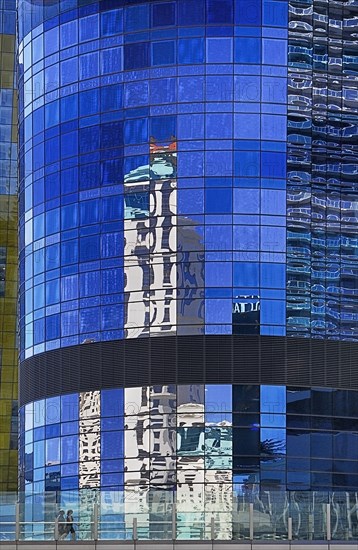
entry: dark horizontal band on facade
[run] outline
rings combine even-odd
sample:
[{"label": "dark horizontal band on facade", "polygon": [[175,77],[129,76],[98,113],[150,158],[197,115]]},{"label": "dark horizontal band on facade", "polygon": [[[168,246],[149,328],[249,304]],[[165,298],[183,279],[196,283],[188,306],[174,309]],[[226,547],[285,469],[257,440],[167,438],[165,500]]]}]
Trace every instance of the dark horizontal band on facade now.
[{"label": "dark horizontal band on facade", "polygon": [[358,389],[358,343],[282,337],[223,335],[190,335],[129,339],[85,344],[48,351],[25,360],[20,365],[20,406],[42,398],[75,392],[91,391],[119,387],[134,387],[161,384],[198,384],[202,383],[211,384],[275,384],[297,386],[333,387],[339,389]]}]

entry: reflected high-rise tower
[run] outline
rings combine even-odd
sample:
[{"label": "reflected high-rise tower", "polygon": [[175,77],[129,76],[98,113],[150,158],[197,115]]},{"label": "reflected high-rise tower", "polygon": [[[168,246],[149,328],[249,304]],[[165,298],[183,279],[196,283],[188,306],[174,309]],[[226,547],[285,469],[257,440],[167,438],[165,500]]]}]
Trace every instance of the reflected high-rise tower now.
[{"label": "reflected high-rise tower", "polygon": [[[358,421],[356,352],[358,335],[356,258],[357,254],[357,63],[352,52],[358,30],[354,3],[322,0],[245,0],[89,1],[43,2],[19,0],[20,171],[20,308],[21,488],[25,492],[76,489],[109,489],[125,491],[128,517],[132,514],[130,495],[135,495],[144,510],[156,491],[176,495],[178,523],[190,501],[194,524],[205,511],[230,513],[233,500],[241,495],[258,495],[261,490],[358,490],[357,432],[351,428]],[[221,536],[231,538],[230,528],[224,526]]]}]

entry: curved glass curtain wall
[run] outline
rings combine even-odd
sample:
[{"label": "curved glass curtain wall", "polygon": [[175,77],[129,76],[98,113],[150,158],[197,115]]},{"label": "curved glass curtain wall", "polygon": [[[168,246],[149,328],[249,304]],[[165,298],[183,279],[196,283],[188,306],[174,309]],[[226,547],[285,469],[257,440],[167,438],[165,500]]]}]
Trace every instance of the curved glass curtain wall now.
[{"label": "curved glass curtain wall", "polygon": [[[21,107],[20,112],[21,233],[21,359],[54,348],[94,341],[171,334],[217,334],[240,333],[284,335],[286,328],[286,235],[287,36],[288,2],[268,0],[253,6],[229,0],[185,1],[177,2],[147,2],[106,10],[107,2],[80,7],[37,24],[19,43]],[[39,7],[23,2],[19,8],[30,10],[34,18]],[[49,3],[47,13],[56,8]]]},{"label": "curved glass curtain wall", "polygon": [[[102,340],[188,334],[253,334],[356,339],[356,238],[356,199],[354,183],[356,168],[356,60],[351,52],[355,30],[352,4],[274,0],[247,1],[213,0],[114,3],[105,1],[77,6],[76,2],[20,2],[20,278],[21,359],[52,349]],[[238,387],[224,387],[232,402],[229,417],[210,419],[211,412],[202,386],[191,386],[190,400],[180,401],[181,387],[162,387],[116,390],[116,413],[108,420],[103,406],[106,391],[48,399],[44,407],[57,411],[53,421],[34,426],[32,412],[45,404],[30,404],[22,412],[21,453],[21,485],[28,491],[94,487],[124,487],[124,491],[197,487],[198,495],[205,485],[232,493],[239,484],[311,489],[356,488],[357,465],[349,450],[356,448],[354,392],[345,392],[349,405],[344,415],[333,407],[339,390],[304,390],[295,416],[257,407],[265,386],[250,389],[258,395],[254,410],[243,410],[245,399],[232,400]],[[138,398],[147,412],[140,419],[125,412]],[[198,454],[181,454],[181,443],[193,435]],[[67,399],[74,403],[72,417],[64,420]],[[279,388],[283,404],[292,389]],[[59,437],[67,442],[62,456]],[[243,441],[250,453],[239,450]]]},{"label": "curved glass curtain wall", "polygon": [[228,385],[170,385],[106,390],[67,395],[34,402],[21,408],[20,488],[28,494],[93,488],[124,492],[126,497],[145,501],[156,491],[175,491],[177,502],[187,502],[188,495],[200,513],[204,493],[211,494],[213,502],[231,502],[232,497],[249,496],[256,497],[266,491],[358,491],[358,407],[357,392],[347,390],[311,389],[280,386]]},{"label": "curved glass curtain wall", "polygon": [[77,7],[76,2],[19,2],[21,90],[20,129],[21,219],[21,310],[22,358],[50,349],[84,342],[170,333],[252,333],[356,339],[357,321],[354,309],[357,281],[354,261],[357,245],[354,236],[356,220],[355,176],[356,172],[356,62],[353,54],[355,22],[352,3],[256,1],[249,4],[240,0],[185,0],[178,2],[102,2]]}]

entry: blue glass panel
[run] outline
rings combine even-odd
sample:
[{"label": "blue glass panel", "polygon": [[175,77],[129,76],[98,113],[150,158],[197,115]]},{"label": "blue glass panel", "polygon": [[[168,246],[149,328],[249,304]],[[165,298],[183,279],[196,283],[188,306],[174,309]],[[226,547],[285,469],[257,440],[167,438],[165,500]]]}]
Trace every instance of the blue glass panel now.
[{"label": "blue glass panel", "polygon": [[74,82],[78,80],[78,59],[76,56],[75,58],[69,59],[65,61],[61,62],[60,66],[61,82],[61,86],[66,85]]},{"label": "blue glass panel", "polygon": [[[73,311],[65,312],[61,314],[61,336],[64,337],[73,335],[78,333],[78,310]],[[75,296],[78,297],[78,289]]]},{"label": "blue glass panel", "polygon": [[69,22],[62,25],[61,28],[61,48],[65,48],[73,45],[78,42],[78,20],[74,20]]},{"label": "blue glass panel", "polygon": [[259,287],[259,263],[254,263],[234,262],[233,266],[234,286],[251,288],[252,287]]},{"label": "blue glass panel", "polygon": [[33,466],[34,468],[38,468],[44,465],[45,461],[45,442],[43,441],[39,441],[35,443],[34,442],[33,451]]},{"label": "blue glass panel", "polygon": [[110,306],[102,307],[101,311],[102,321],[102,329],[105,330],[116,329],[121,327],[123,323],[124,314],[122,305],[112,305]]},{"label": "blue glass panel", "polygon": [[46,401],[47,400],[44,399],[37,401],[34,403],[33,412],[33,423],[34,427],[39,426],[44,426],[46,422]]},{"label": "blue glass panel", "polygon": [[183,177],[187,176],[189,177],[202,176],[204,172],[204,154],[201,152],[182,152],[177,156],[179,157],[178,168],[178,173],[179,177]]},{"label": "blue glass panel", "polygon": [[207,38],[207,53],[206,57],[208,63],[231,63],[233,55],[233,38]]},{"label": "blue glass panel", "polygon": [[288,21],[288,3],[286,2],[271,0],[263,0],[263,25],[267,26],[280,27],[287,27]]},{"label": "blue glass panel", "polygon": [[112,10],[101,14],[101,32],[102,36],[109,36],[117,34],[123,32],[123,12],[120,8],[115,10]]},{"label": "blue glass panel", "polygon": [[204,62],[204,40],[201,38],[193,38],[189,39],[185,39],[179,40],[178,53],[178,62],[184,64],[193,64],[197,63],[199,64]]},{"label": "blue glass panel", "polygon": [[81,153],[88,153],[94,151],[100,147],[100,129],[98,125],[80,129],[79,134],[80,140],[79,144]]},{"label": "blue glass panel", "polygon": [[116,460],[101,460],[101,472],[115,472],[123,470],[124,468],[123,460],[118,459]]},{"label": "blue glass panel", "polygon": [[59,101],[53,101],[55,102],[48,103],[45,107],[45,127],[48,128],[55,125],[59,123]]},{"label": "blue glass panel", "polygon": [[144,42],[142,43],[126,44],[124,47],[124,70],[133,69],[147,67],[149,64],[149,42]]},{"label": "blue glass panel", "polygon": [[76,240],[70,240],[72,241],[68,241],[61,243],[61,260],[64,265],[69,265],[67,264],[76,263],[78,260],[78,241]]},{"label": "blue glass panel", "polygon": [[262,152],[261,158],[262,174],[263,177],[271,177],[284,178],[286,174],[286,154],[284,153],[266,152]]},{"label": "blue glass panel", "polygon": [[[61,477],[61,491],[77,490],[78,489],[79,481],[78,476],[74,476],[76,477]],[[77,465],[78,464],[74,465],[77,466]]]},{"label": "blue glass panel", "polygon": [[241,102],[260,102],[260,77],[253,75],[234,76],[234,88],[235,100]]},{"label": "blue glass panel", "polygon": [[123,439],[124,437],[122,431],[112,432],[102,432],[101,437],[101,458],[108,459],[114,459],[123,457],[124,451],[124,443]]},{"label": "blue glass panel", "polygon": [[100,273],[96,271],[97,272],[88,272],[80,274],[80,297],[88,296],[92,296],[100,294]]},{"label": "blue glass panel", "polygon": [[204,120],[204,114],[196,114],[194,115],[178,115],[178,139],[204,139],[204,127],[205,129]]},{"label": "blue glass panel", "polygon": [[[253,254],[252,251],[259,251],[259,227],[251,226],[252,227],[244,226],[233,226],[233,244],[234,250],[239,250],[244,252],[240,256],[240,260],[258,259],[257,254]],[[244,253],[245,250],[248,253]]]},{"label": "blue glass panel", "polygon": [[233,23],[233,4],[232,0],[207,0],[207,22],[210,24],[217,24],[215,25],[224,24],[228,24]]},{"label": "blue glass panel", "polygon": [[216,176],[220,174],[224,176],[230,176],[232,173],[232,151],[207,151],[206,154],[206,172],[205,170],[207,176]]},{"label": "blue glass panel", "polygon": [[63,122],[77,118],[78,114],[78,94],[68,96],[61,98],[61,121]]},{"label": "blue glass panel", "polygon": [[124,140],[125,144],[137,144],[149,141],[148,140],[148,123],[147,119],[137,119],[129,120],[125,121],[124,126]]},{"label": "blue glass panel", "polygon": [[79,445],[78,436],[77,435],[73,436],[61,437],[61,461],[64,463],[78,462],[78,449]]},{"label": "blue glass panel", "polygon": [[73,421],[78,419],[79,401],[79,394],[70,394],[61,396],[61,422]]},{"label": "blue glass panel", "polygon": [[102,474],[101,477],[101,486],[107,487],[111,487],[116,492],[123,491],[124,476],[123,473],[113,473],[109,474]]},{"label": "blue glass panel", "polygon": [[235,9],[235,24],[240,25],[257,26],[261,25],[261,0],[250,0],[249,2],[246,0],[236,0]]},{"label": "blue glass panel", "polygon": [[44,341],[45,339],[45,319],[43,318],[34,321],[34,345],[36,345]]},{"label": "blue glass panel", "polygon": [[233,118],[231,114],[227,113],[212,114],[208,113],[206,116],[206,138],[211,139],[221,139],[230,138],[232,135]]},{"label": "blue glass panel", "polygon": [[261,269],[261,286],[267,288],[286,288],[286,269],[285,264],[266,263],[262,263],[260,267]]},{"label": "blue glass panel", "polygon": [[286,325],[286,302],[278,300],[269,300],[261,299],[261,323],[269,325]]},{"label": "blue glass panel", "polygon": [[99,235],[94,235],[87,237],[82,237],[80,240],[80,261],[90,261],[99,258]]},{"label": "blue glass panel", "polygon": [[55,64],[50,66],[45,69],[45,87],[46,93],[50,92],[58,88],[59,86],[59,64],[57,63]]},{"label": "blue glass panel", "polygon": [[110,390],[102,390],[101,395],[101,414],[103,417],[120,416],[124,415],[124,404],[123,389],[112,389]]},{"label": "blue glass panel", "polygon": [[152,7],[152,22],[154,27],[166,26],[175,25],[175,2],[163,2],[159,4],[154,4]]},{"label": "blue glass panel", "polygon": [[60,209],[54,209],[47,212],[46,213],[46,232],[49,234],[58,232],[60,227]]},{"label": "blue glass panel", "polygon": [[[119,292],[123,290],[123,271],[119,268],[111,268],[113,269],[103,270],[102,273],[102,294],[112,294],[115,292]],[[119,319],[123,316],[121,315]]]},{"label": "blue glass panel", "polygon": [[272,76],[262,76],[262,99],[264,102],[277,103],[286,103],[287,99],[287,79]]},{"label": "blue glass panel", "polygon": [[196,0],[194,4],[192,0],[181,0],[177,3],[178,9],[178,21],[179,25],[202,25],[205,21],[205,0]]},{"label": "blue glass panel", "polygon": [[97,308],[84,308],[79,311],[79,329],[81,333],[93,332],[100,330],[100,310]]},{"label": "blue glass panel", "polygon": [[260,115],[252,114],[235,114],[235,138],[244,139],[260,139],[260,122],[261,118]]},{"label": "blue glass panel", "polygon": [[83,92],[79,94],[80,116],[86,116],[94,114],[98,111],[99,107],[99,89],[94,89]]},{"label": "blue glass panel", "polygon": [[205,228],[205,246],[207,250],[216,250],[220,251],[220,260],[222,257],[222,250],[232,250],[232,226],[222,226],[212,225],[214,226],[207,225]]},{"label": "blue glass panel", "polygon": [[260,209],[260,195],[259,190],[254,189],[236,188],[233,190],[234,196],[234,212],[244,213],[251,214],[258,214]]},{"label": "blue glass panel", "polygon": [[[100,180],[101,182],[100,167],[99,162],[94,164],[91,164],[80,166],[80,172],[79,179],[80,189],[88,189],[98,187]],[[107,176],[110,181],[110,173],[111,169],[105,161],[102,166],[103,170],[103,178],[102,183],[105,184],[107,183]],[[121,178],[121,169],[118,173],[118,178]]]},{"label": "blue glass panel", "polygon": [[[53,269],[57,268],[55,267],[60,267],[60,246],[59,244],[55,244],[51,246],[49,246],[45,249],[46,251],[46,270]],[[57,295],[57,291],[53,286],[53,290],[56,295]],[[54,284],[54,281],[51,281],[51,284]]]},{"label": "blue glass panel", "polygon": [[46,340],[50,340],[55,339],[60,337],[60,316],[58,315],[51,315],[46,318]]},{"label": "blue glass panel", "polygon": [[263,41],[263,64],[287,65],[287,41],[283,40],[279,40],[264,38]]},{"label": "blue glass panel", "polygon": [[264,140],[275,140],[286,141],[287,137],[287,120],[285,116],[272,115],[266,114],[261,114],[261,138]]},{"label": "blue glass panel", "polygon": [[60,439],[49,439],[45,442],[46,444],[46,464],[59,464],[60,462]]},{"label": "blue glass panel", "polygon": [[218,300],[209,299],[205,300],[205,317],[206,323],[228,324],[232,324],[232,299],[224,299],[222,298]]},{"label": "blue glass panel", "polygon": [[62,158],[65,158],[75,156],[78,154],[78,132],[76,131],[65,134],[61,136],[61,152]]},{"label": "blue glass panel", "polygon": [[99,71],[99,52],[95,52],[83,55],[79,58],[79,64],[80,73],[79,75],[80,79],[92,78],[98,75]]},{"label": "blue glass panel", "polygon": [[[143,105],[147,105],[149,101],[149,86],[148,82],[137,82],[127,83],[125,86],[125,97],[124,99],[126,107],[131,107]],[[112,107],[117,109],[118,107]]]},{"label": "blue glass panel", "polygon": [[122,88],[120,84],[110,86],[105,86],[101,87],[101,105],[102,111],[110,111],[120,109],[122,105]]},{"label": "blue glass panel", "polygon": [[151,117],[150,122],[150,137],[153,138],[156,143],[160,141],[170,141],[177,134],[176,129],[176,116],[166,116],[164,117]]},{"label": "blue glass panel", "polygon": [[178,101],[183,102],[187,102],[202,101],[204,97],[204,77],[196,76],[191,77],[184,77],[178,78]]},{"label": "blue glass panel", "polygon": [[152,43],[152,63],[155,67],[155,65],[167,65],[174,64],[176,60],[176,56],[175,41],[162,41],[160,42],[156,42]]},{"label": "blue glass panel", "polygon": [[108,221],[120,219],[123,217],[123,201],[122,196],[118,196],[108,197],[104,198],[102,202],[103,214],[103,219]]},{"label": "blue glass panel", "polygon": [[214,287],[232,287],[232,266],[231,262],[206,262],[205,267],[205,282],[207,287],[213,286]]},{"label": "blue glass panel", "polygon": [[252,64],[261,62],[261,40],[258,38],[239,38],[235,38],[235,63],[247,63]]},{"label": "blue glass panel", "polygon": [[149,28],[149,14],[150,4],[130,7],[125,8],[125,31],[128,32],[145,29]]},{"label": "blue glass panel", "polygon": [[235,174],[239,176],[247,176],[254,177],[260,175],[260,153],[255,151],[238,151],[234,153],[235,167]]},{"label": "blue glass panel", "polygon": [[176,100],[176,83],[175,79],[171,78],[167,78],[165,79],[155,79],[150,82],[150,102],[154,104],[169,103],[174,103]]},{"label": "blue glass panel", "polygon": [[233,98],[233,86],[234,84],[232,76],[218,76],[206,76],[206,97],[207,101],[211,101],[215,104],[219,101],[231,101]]},{"label": "blue glass panel", "polygon": [[58,51],[59,43],[59,27],[54,27],[54,28],[44,33],[45,45],[45,55],[49,55],[54,53]]},{"label": "blue glass panel", "polygon": [[232,189],[218,188],[210,188],[205,190],[205,209],[206,213],[230,213],[232,210]]},{"label": "blue glass panel", "polygon": [[103,74],[115,73],[121,70],[122,66],[122,47],[113,48],[102,50],[101,55],[101,69]]},{"label": "blue glass panel", "polygon": [[178,213],[183,214],[200,214],[204,212],[204,191],[200,189],[194,189],[182,190],[178,189]]},{"label": "blue glass panel", "polygon": [[280,216],[285,216],[286,212],[286,191],[277,190],[263,189],[261,192],[261,209],[263,214],[273,215]]},{"label": "blue glass panel", "polygon": [[95,13],[97,14],[86,16],[88,17],[83,17],[79,20],[80,24],[80,40],[82,41],[89,40],[93,40],[99,36],[99,14]]}]

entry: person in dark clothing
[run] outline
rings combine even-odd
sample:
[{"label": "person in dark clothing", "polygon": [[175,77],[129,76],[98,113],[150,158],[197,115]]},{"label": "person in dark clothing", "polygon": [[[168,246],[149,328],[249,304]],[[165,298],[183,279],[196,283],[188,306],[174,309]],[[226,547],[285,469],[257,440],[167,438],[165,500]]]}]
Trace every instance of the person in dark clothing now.
[{"label": "person in dark clothing", "polygon": [[68,510],[66,516],[66,536],[69,534],[71,534],[71,540],[75,540],[76,538],[74,526],[73,511],[74,510]]}]

